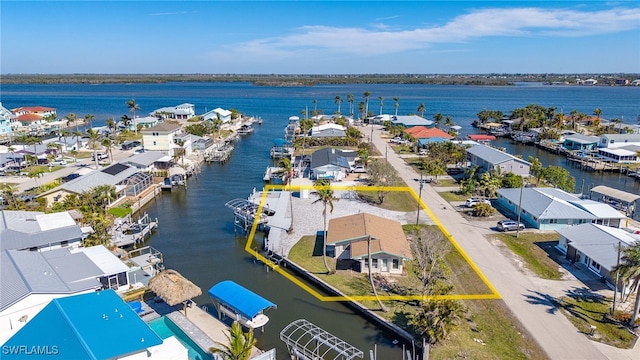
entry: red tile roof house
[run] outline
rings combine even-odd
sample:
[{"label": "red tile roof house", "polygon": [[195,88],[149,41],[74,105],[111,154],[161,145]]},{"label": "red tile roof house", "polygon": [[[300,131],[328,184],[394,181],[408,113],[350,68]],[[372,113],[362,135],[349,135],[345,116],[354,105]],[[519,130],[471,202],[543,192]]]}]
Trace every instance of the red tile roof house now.
[{"label": "red tile roof house", "polygon": [[12,109],[11,108],[11,112],[17,116],[17,120],[24,126],[43,123],[45,116],[56,115],[56,109],[54,108],[39,106],[31,106],[29,107],[20,107]]},{"label": "red tile roof house", "polygon": [[449,139],[453,139],[454,137],[443,131],[437,128],[429,128],[422,126],[416,126],[405,130],[405,133],[409,134],[415,138],[419,140],[420,139],[429,139],[434,138]]},{"label": "red tile roof house", "polygon": [[358,214],[332,219],[329,222],[327,236],[327,253],[337,259],[337,269],[352,269],[361,273],[368,273],[368,240],[371,239],[370,244],[371,251],[372,273],[377,273],[383,275],[402,275],[404,271],[404,261],[411,259],[410,247],[400,223],[396,221],[365,213]]}]

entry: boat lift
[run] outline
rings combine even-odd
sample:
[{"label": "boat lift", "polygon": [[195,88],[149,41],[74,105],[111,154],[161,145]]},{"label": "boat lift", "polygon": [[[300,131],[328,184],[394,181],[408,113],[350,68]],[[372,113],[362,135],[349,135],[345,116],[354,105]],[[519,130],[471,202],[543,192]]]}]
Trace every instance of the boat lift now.
[{"label": "boat lift", "polygon": [[273,308],[277,308],[276,304],[271,302],[230,280],[226,280],[219,283],[210,288],[208,292],[210,297],[216,306],[217,313],[219,318],[227,316],[249,329],[264,328],[269,319],[263,312],[268,309]]},{"label": "boat lift", "polygon": [[350,360],[356,358],[363,358],[364,355],[362,351],[347,343],[304,319],[299,319],[286,326],[280,333],[280,339],[284,341],[293,359],[298,360],[311,360],[322,359],[327,360],[331,359],[336,360]]},{"label": "boat lift", "polygon": [[245,232],[252,227],[254,222],[257,221],[259,228],[267,224],[269,215],[273,215],[275,211],[264,206],[260,215],[258,212],[259,205],[245,199],[233,199],[224,204],[225,206],[234,211],[234,225],[242,228]]}]

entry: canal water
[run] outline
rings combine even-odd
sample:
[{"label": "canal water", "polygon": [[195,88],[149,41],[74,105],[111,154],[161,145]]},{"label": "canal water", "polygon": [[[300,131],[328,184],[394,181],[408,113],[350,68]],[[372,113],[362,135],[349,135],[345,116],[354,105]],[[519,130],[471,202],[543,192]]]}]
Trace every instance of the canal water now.
[{"label": "canal water", "polygon": [[[256,87],[246,83],[168,83],[164,84],[100,85],[73,84],[53,85],[1,85],[0,100],[6,108],[39,105],[57,108],[60,119],[72,111],[81,117],[87,114],[95,115],[95,126],[101,126],[108,117],[118,119],[125,114],[131,115],[124,103],[133,97],[141,108],[138,115],[166,106],[173,106],[186,102],[194,104],[198,114],[217,107],[236,109],[246,114],[263,117],[263,125],[255,125],[255,132],[235,143],[235,151],[225,164],[205,164],[200,175],[189,180],[188,189],[163,194],[143,209],[159,221],[159,231],[148,242],[163,253],[167,268],[175,269],[201,287],[204,295],[194,300],[201,306],[211,303],[206,291],[221,280],[233,280],[277,304],[278,308],[267,312],[271,319],[263,334],[258,334],[258,344],[262,349],[277,348],[279,359],[287,359],[285,345],[279,338],[279,331],[292,321],[304,318],[365,352],[377,347],[379,359],[402,359],[401,344],[393,345],[394,337],[381,331],[339,303],[319,301],[274,272],[269,272],[243,250],[246,240],[243,233],[234,233],[233,213],[223,205],[229,200],[247,197],[254,188],[261,189],[263,172],[270,163],[269,152],[273,139],[282,137],[288,117],[300,114],[305,108],[331,114],[338,109],[334,101],[336,95],[342,96],[341,113],[349,113],[347,94],[354,94],[356,110],[366,91],[370,91],[369,110],[377,114],[380,110],[379,96],[384,96],[383,113],[395,113],[393,97],[400,97],[398,114],[414,113],[421,102],[428,108],[425,117],[430,118],[436,113],[452,116],[454,122],[462,127],[462,135],[476,133],[470,124],[482,109],[508,111],[531,104],[554,106],[566,113],[576,110],[590,115],[595,108],[600,108],[604,118],[621,118],[632,123],[640,113],[640,87],[599,87],[547,86],[531,84],[508,87],[443,86],[377,84],[353,85],[327,85],[311,87]],[[640,193],[639,183],[624,175],[600,173],[585,173],[566,165],[564,158],[501,138],[495,145],[506,147],[510,153],[538,157],[546,165],[564,166],[575,176],[578,190],[584,178],[586,187],[603,184],[631,192]]]}]

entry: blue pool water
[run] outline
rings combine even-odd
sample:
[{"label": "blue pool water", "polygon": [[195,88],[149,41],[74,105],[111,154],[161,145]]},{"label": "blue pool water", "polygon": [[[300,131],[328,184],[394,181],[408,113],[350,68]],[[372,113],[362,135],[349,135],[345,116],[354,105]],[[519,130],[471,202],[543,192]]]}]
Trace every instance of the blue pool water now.
[{"label": "blue pool water", "polygon": [[147,324],[164,340],[174,335],[188,350],[188,356],[190,360],[202,360],[211,359],[211,356],[206,353],[177,326],[169,319],[164,316],[155,319]]}]

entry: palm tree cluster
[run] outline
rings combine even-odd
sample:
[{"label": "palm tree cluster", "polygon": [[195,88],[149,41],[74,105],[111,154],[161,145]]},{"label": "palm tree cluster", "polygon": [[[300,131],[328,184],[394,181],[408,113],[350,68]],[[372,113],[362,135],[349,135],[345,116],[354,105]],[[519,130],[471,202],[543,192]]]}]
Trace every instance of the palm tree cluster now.
[{"label": "palm tree cluster", "polygon": [[640,241],[624,249],[623,255],[620,259],[620,264],[613,268],[613,272],[617,272],[617,273],[622,281],[630,284],[630,295],[635,289],[635,301],[632,315],[630,320],[630,324],[633,328],[637,326],[640,309]]}]

